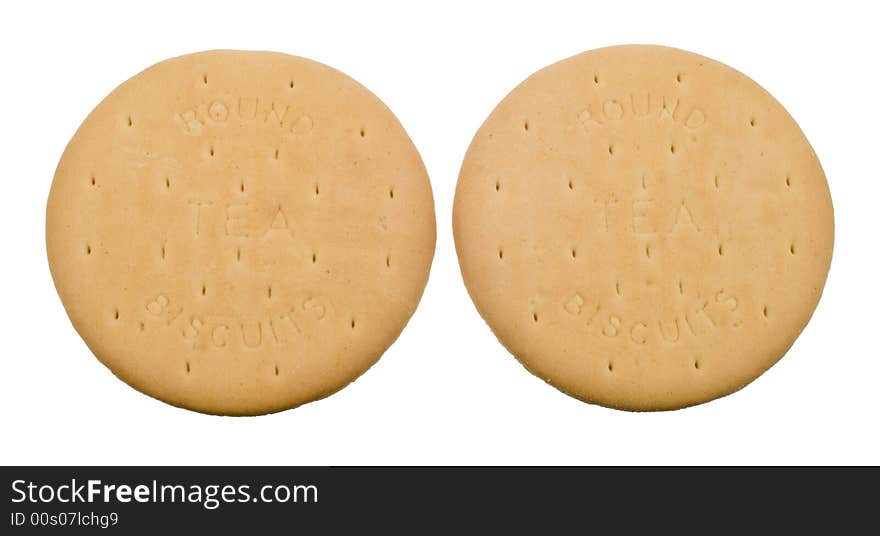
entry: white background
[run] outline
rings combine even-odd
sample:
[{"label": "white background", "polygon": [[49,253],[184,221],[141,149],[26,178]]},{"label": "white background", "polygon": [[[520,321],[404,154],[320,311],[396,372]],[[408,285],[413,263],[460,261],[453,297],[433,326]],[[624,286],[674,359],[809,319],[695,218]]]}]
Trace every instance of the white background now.
[{"label": "white background", "polygon": [[[0,464],[700,464],[880,463],[880,390],[878,233],[880,217],[880,98],[878,16],[867,3],[778,4],[770,2],[600,2],[466,3],[292,2],[248,2],[112,2],[100,7],[81,2],[9,2],[0,17],[0,141],[2,257],[0,324]],[[432,180],[439,228],[436,255],[425,296],[406,330],[375,367],[338,395],[294,410],[257,418],[211,417],[171,407],[134,391],[96,361],[69,323],[50,279],[44,247],[45,202],[57,162],[69,138],[90,110],[119,83],[157,61],[184,53],[213,48],[265,49],[305,56],[336,67],[367,86],[393,109],[420,150]],[[459,273],[451,232],[451,207],[458,169],[471,137],[498,101],[525,77],[541,67],[584,50],[626,42],[664,44],[698,52],[738,68],[767,88],[795,117],[817,151],[829,180],[836,214],[836,244],[830,276],[817,313],[785,359],[741,392],[699,407],[668,413],[634,414],[588,405],[567,397],[530,375],[499,345],[470,302]]]}]

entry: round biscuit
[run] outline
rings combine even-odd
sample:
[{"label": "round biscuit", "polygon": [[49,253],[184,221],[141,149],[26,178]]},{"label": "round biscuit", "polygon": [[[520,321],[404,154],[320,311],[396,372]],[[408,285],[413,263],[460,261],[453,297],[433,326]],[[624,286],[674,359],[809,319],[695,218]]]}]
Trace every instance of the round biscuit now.
[{"label": "round biscuit", "polygon": [[430,184],[420,156],[395,116],[375,95],[343,73],[307,59],[272,52],[210,51],[170,59],[152,66],[119,86],[96,107],[74,135],[60,160],[48,200],[46,226],[48,258],[55,284],[73,325],[99,360],[134,388],[171,404],[207,413],[236,415],[275,412],[324,397],[342,388],[370,367],[397,337],[419,303],[428,275],[435,246],[435,219]]},{"label": "round biscuit", "polygon": [[830,265],[833,242],[833,212],[827,183],[818,159],[798,125],[770,94],[735,69],[699,55],[667,47],[632,45],[593,50],[556,63],[532,75],[505,97],[477,132],[462,165],[454,203],[453,227],[462,276],[474,303],[499,340],[531,372],[575,398],[628,411],[673,409],[700,403],[734,392],[759,376],[787,351],[808,321],[819,300]]}]

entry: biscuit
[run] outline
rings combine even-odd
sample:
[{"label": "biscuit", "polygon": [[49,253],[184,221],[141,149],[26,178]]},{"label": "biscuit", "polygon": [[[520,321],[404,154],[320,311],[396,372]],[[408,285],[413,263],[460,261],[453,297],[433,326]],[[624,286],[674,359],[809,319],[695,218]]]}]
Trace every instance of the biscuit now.
[{"label": "biscuit", "polygon": [[567,394],[588,402],[625,410],[665,410],[697,404],[737,391],[779,360],[804,328],[818,302],[829,269],[833,243],[833,213],[828,187],[819,160],[796,123],[776,100],[748,77],[716,61],[677,49],[633,45],[588,51],[538,71],[506,96],[476,133],[463,162],[455,196],[453,227],[462,276],[477,309],[503,345],[531,372]]},{"label": "biscuit", "polygon": [[99,360],[133,388],[174,405],[211,414],[247,415],[278,411],[321,398],[345,386],[372,365],[398,336],[420,301],[432,261],[436,236],[432,192],[421,158],[398,120],[378,98],[345,74],[307,59],[271,52],[209,51],[159,62],[119,86],[94,109],[75,134],[59,162],[47,204],[46,237],[49,262],[56,287],[73,325]]}]

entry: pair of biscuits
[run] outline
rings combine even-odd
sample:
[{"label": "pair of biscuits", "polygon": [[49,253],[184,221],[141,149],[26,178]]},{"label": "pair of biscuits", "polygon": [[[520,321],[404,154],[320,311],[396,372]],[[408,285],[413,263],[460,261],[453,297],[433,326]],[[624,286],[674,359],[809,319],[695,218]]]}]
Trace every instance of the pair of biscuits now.
[{"label": "pair of biscuits", "polygon": [[[398,336],[420,300],[433,258],[436,232],[431,186],[420,156],[397,119],[372,93],[345,75],[311,60],[270,52],[211,51],[162,61],[119,86],[85,120],[61,157],[47,204],[47,249],[54,282],[74,326],[100,361],[136,389],[177,406],[215,414],[259,414],[290,408],[334,393],[368,369]],[[819,299],[829,267],[833,241],[833,217],[828,187],[818,160],[796,123],[766,91],[734,69],[688,52],[655,46],[619,46],[584,53],[546,68],[528,78],[499,104],[477,133],[463,163],[454,203],[454,236],[463,277],[473,301],[500,341],[532,372],[572,396],[606,406],[636,410],[679,408],[726,395],[753,380],[782,356],[806,324]]]}]

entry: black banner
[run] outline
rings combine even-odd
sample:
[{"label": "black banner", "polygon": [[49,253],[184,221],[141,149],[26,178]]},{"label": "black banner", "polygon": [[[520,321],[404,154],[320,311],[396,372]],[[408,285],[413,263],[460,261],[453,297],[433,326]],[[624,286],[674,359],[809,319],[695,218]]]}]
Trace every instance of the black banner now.
[{"label": "black banner", "polygon": [[493,531],[508,527],[544,534],[555,528],[573,528],[582,533],[627,533],[645,530],[712,533],[739,529],[762,533],[773,526],[788,530],[801,525],[818,531],[824,525],[838,534],[847,527],[866,533],[877,533],[877,469],[787,468],[572,468],[356,467],[346,468],[242,467],[9,467],[0,470],[5,488],[1,534],[98,534],[185,533],[250,534],[277,528],[278,533],[336,533],[345,530],[403,530],[411,534],[445,532],[470,533],[481,527]]}]

